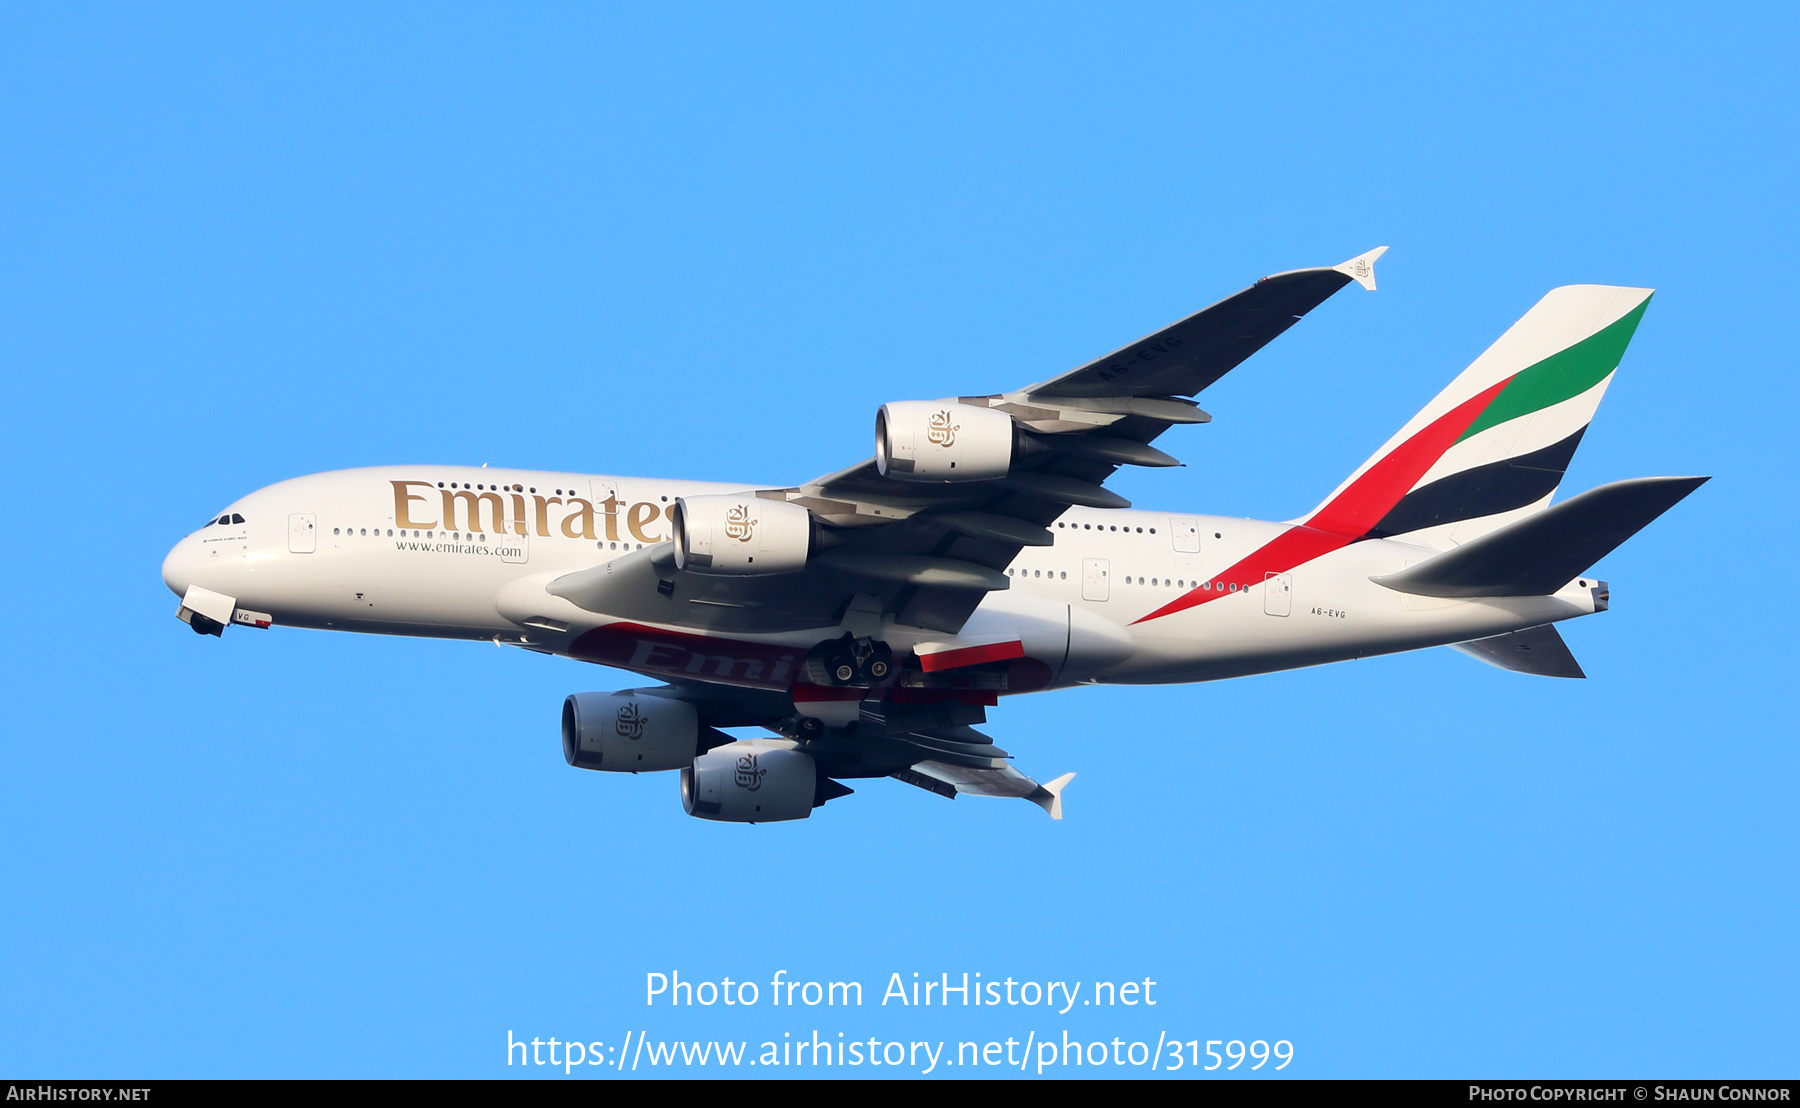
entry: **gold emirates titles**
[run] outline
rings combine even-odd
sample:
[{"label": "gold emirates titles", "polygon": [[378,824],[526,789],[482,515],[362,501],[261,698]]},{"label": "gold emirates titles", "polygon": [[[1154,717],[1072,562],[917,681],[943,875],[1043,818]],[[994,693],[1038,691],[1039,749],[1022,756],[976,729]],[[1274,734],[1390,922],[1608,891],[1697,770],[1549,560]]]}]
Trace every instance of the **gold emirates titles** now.
[{"label": "gold emirates titles", "polygon": [[[664,536],[645,530],[674,507],[643,501],[624,504],[611,495],[598,505],[584,498],[529,495],[519,491],[481,491],[440,489],[427,481],[391,481],[394,491],[395,526],[407,529],[526,535],[533,529],[538,536],[552,537],[551,506],[560,506],[559,534],[572,539],[619,541],[621,519],[631,538],[647,544],[664,541]],[[440,494],[439,518],[421,518],[431,507],[431,492]],[[596,532],[597,514],[605,535]],[[491,527],[483,527],[484,507]],[[416,488],[427,490],[423,495],[409,490]],[[531,514],[527,515],[527,499],[531,502]],[[459,521],[459,514],[466,513],[466,522]]]}]

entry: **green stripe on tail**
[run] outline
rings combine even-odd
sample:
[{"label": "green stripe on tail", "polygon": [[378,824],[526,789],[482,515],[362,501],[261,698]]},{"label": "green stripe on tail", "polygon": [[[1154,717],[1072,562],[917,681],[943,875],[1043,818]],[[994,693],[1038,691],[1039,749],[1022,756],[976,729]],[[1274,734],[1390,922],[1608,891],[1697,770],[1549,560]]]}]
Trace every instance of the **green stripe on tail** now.
[{"label": "green stripe on tail", "polygon": [[1612,324],[1581,341],[1517,373],[1506,387],[1459,437],[1458,443],[1488,428],[1567,400],[1591,388],[1617,368],[1649,302],[1647,296],[1644,302]]}]

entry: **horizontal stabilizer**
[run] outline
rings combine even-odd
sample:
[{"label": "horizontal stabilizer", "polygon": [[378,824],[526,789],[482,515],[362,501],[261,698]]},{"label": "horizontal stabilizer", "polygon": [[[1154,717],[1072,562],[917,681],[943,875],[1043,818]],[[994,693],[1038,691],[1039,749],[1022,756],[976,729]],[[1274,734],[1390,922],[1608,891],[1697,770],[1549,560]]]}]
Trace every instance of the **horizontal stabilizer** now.
[{"label": "horizontal stabilizer", "polygon": [[1371,577],[1374,582],[1403,593],[1440,597],[1540,596],[1553,594],[1700,486],[1709,477],[1656,477],[1628,480],[1600,486],[1397,573]]},{"label": "horizontal stabilizer", "polygon": [[1554,626],[1545,625],[1519,631],[1453,645],[1453,649],[1504,670],[1550,677],[1585,678],[1585,674]]}]

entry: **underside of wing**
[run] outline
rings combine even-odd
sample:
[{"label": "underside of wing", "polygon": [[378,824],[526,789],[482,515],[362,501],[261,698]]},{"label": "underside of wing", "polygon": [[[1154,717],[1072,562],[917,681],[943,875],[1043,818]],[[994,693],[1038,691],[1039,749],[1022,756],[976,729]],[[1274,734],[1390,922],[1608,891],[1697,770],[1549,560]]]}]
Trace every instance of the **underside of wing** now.
[{"label": "underside of wing", "polygon": [[[1212,418],[1190,399],[1352,281],[1374,288],[1373,263],[1385,250],[1383,246],[1338,266],[1279,273],[1097,361],[1017,392],[940,401],[918,422],[916,442],[975,432],[999,415],[1007,416],[1008,463],[1002,473],[963,476],[941,469],[936,480],[924,479],[889,441],[898,434],[888,414],[908,406],[888,405],[878,421],[877,457],[787,493],[835,529],[844,547],[828,559],[840,568],[869,564],[880,554],[902,554],[957,567],[998,572],[1015,560],[1023,547],[1051,542],[1047,526],[1073,506],[1120,508],[1131,506],[1103,485],[1121,465],[1163,467],[1181,464],[1151,443],[1172,425],[1208,422]],[[888,601],[897,621],[934,630],[956,631],[989,589],[972,582],[905,581]]]},{"label": "underside of wing", "polygon": [[1352,280],[1374,290],[1373,264],[1388,248],[1379,247],[1336,267],[1297,270],[1265,277],[1252,286],[1099,359],[1027,390],[1034,394],[1073,397],[1196,395],[1248,358]]},{"label": "underside of wing", "polygon": [[[929,631],[957,632],[987,593],[1009,587],[1005,570],[1025,547],[1051,545],[1049,526],[1073,506],[1122,509],[1131,505],[1103,485],[1121,465],[1164,467],[1181,463],[1150,443],[1171,426],[1210,421],[1191,398],[1353,280],[1373,289],[1373,263],[1384,247],[1340,265],[1277,274],[1097,361],[1013,393],[885,404],[877,418],[877,457],[792,489],[767,489],[714,506],[716,519],[706,519],[707,506],[683,500],[677,507],[700,530],[746,540],[778,530],[766,516],[788,513],[798,519],[796,547],[779,570],[749,565],[723,572],[708,553],[684,552],[687,527],[678,524],[675,544],[640,551],[551,583],[548,591],[591,612],[708,632],[774,632],[837,626],[852,610]],[[750,549],[720,540],[731,552]]]}]

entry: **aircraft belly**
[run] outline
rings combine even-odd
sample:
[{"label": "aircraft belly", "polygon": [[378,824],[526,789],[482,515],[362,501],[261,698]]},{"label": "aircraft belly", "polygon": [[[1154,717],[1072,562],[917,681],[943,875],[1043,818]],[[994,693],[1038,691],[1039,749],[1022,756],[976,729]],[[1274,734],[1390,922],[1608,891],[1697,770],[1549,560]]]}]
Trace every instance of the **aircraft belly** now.
[{"label": "aircraft belly", "polygon": [[1309,666],[1466,641],[1588,614],[1583,608],[1560,597],[1462,599],[1429,611],[1408,610],[1397,593],[1384,598],[1355,588],[1356,600],[1296,602],[1289,617],[1268,616],[1253,592],[1133,628],[1139,646],[1129,664],[1102,676],[1104,683],[1176,683],[1219,679]]}]

